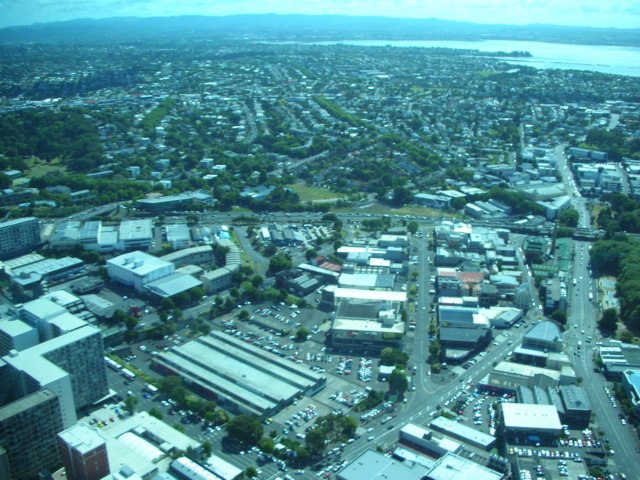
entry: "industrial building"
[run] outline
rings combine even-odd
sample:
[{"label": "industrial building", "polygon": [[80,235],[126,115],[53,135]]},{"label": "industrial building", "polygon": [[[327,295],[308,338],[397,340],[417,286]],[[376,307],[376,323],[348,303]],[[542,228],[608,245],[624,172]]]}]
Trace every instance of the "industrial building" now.
[{"label": "industrial building", "polygon": [[145,285],[144,288],[151,296],[160,299],[168,298],[187,291],[193,288],[201,286],[203,284],[198,279],[191,275],[176,272],[159,279],[150,282]]},{"label": "industrial building", "polygon": [[507,403],[505,402],[500,404],[500,414],[502,418],[501,427],[508,443],[527,445],[555,445],[559,437],[562,430],[562,425],[557,411],[555,405],[537,405],[513,403]]},{"label": "industrial building", "polygon": [[252,414],[262,418],[271,416],[293,402],[298,397],[304,394],[313,395],[325,386],[326,377],[288,360],[227,335],[219,332],[214,332],[207,336],[204,336],[160,354],[154,358],[153,367],[162,373],[180,376],[186,385],[206,397],[212,397],[235,411]]},{"label": "industrial building", "polygon": [[[42,472],[52,473],[60,467],[61,463],[56,438],[56,434],[63,429],[63,424],[58,397],[55,393],[47,389],[42,389],[34,392],[6,405],[0,407],[0,452],[4,449],[10,477],[14,479],[35,479]],[[0,473],[2,473],[2,457],[0,454]]]},{"label": "industrial building", "polygon": [[11,281],[23,288],[28,289],[32,289],[37,287],[44,281],[57,281],[69,276],[82,272],[86,266],[81,259],[69,256],[61,258],[48,258],[34,263],[13,269],[9,275]]},{"label": "industrial building", "polygon": [[27,253],[36,247],[41,244],[40,228],[38,219],[34,217],[26,217],[19,219],[11,220],[0,223],[0,259],[12,258]]},{"label": "industrial building", "polygon": [[225,256],[225,266],[206,273],[202,275],[201,280],[205,289],[209,293],[217,293],[230,287],[233,283],[233,274],[239,270],[241,262],[240,250],[231,240],[225,239],[218,239],[217,242],[220,246],[227,248],[227,252]]},{"label": "industrial building", "polygon": [[126,253],[107,261],[107,272],[111,280],[117,281],[122,284],[133,288],[137,292],[143,292],[143,287],[149,283],[167,276],[175,272],[175,268],[174,264],[140,251],[133,251],[135,252]]},{"label": "industrial building", "polygon": [[486,434],[475,429],[442,416],[432,419],[429,425],[432,429],[480,449],[488,451],[492,448],[496,441],[494,436]]}]

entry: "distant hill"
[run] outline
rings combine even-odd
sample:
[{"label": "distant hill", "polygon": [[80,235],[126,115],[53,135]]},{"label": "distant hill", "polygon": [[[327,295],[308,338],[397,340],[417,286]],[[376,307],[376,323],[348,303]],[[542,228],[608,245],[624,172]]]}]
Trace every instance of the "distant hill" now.
[{"label": "distant hill", "polygon": [[0,29],[0,43],[69,43],[118,42],[174,36],[185,38],[240,38],[270,40],[294,40],[311,41],[353,39],[425,40],[520,40],[586,44],[633,46],[640,47],[640,29],[595,28],[531,24],[524,26],[478,24],[434,19],[411,19],[380,17],[358,17],[334,15],[281,15],[269,14],[262,15],[157,17],[151,18],[123,17],[96,20],[85,19]]}]

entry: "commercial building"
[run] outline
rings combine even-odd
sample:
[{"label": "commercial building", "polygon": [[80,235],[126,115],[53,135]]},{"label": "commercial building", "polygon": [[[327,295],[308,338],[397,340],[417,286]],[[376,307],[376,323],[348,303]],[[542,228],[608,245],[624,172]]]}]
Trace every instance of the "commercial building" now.
[{"label": "commercial building", "polygon": [[337,350],[344,350],[379,351],[387,347],[400,347],[405,333],[405,324],[400,319],[399,303],[395,302],[344,298],[339,304],[330,331],[330,345]]},{"label": "commercial building", "polygon": [[592,411],[589,399],[584,389],[576,385],[559,386],[559,393],[562,403],[562,408],[559,412],[562,423],[570,426],[570,428],[579,429],[587,428],[590,422],[591,415]]},{"label": "commercial building", "polygon": [[171,247],[172,249],[177,250],[188,248],[191,242],[191,237],[189,227],[185,224],[172,224],[165,226],[165,233],[167,242]]},{"label": "commercial building", "polygon": [[33,216],[24,218],[6,221],[0,223],[0,259],[12,258],[27,253],[36,247],[41,244],[40,228],[38,219]]},{"label": "commercial building", "polygon": [[560,370],[556,370],[528,365],[504,361],[497,364],[491,372],[478,383],[479,388],[483,391],[488,391],[498,393],[514,393],[519,386],[546,388],[554,388],[560,385],[568,385],[576,383],[576,375],[574,370],[568,366],[562,366]]},{"label": "commercial building", "polygon": [[399,438],[400,442],[417,449],[433,457],[438,458],[449,452],[454,453],[459,453],[462,448],[461,444],[445,436],[436,436],[433,431],[421,427],[412,423],[408,423],[402,427],[399,433]]},{"label": "commercial building", "polygon": [[422,480],[466,480],[470,479],[479,480],[501,480],[507,477],[503,474],[493,470],[477,463],[471,460],[449,452],[437,461],[435,465]]},{"label": "commercial building", "polygon": [[136,201],[136,207],[151,212],[160,212],[176,210],[183,210],[187,208],[194,202],[207,203],[211,201],[212,197],[210,194],[202,192],[187,192],[179,195],[162,196],[153,198],[142,199]]},{"label": "commercial building", "polygon": [[227,248],[227,252],[225,256],[225,266],[206,273],[202,275],[201,280],[206,291],[210,293],[216,293],[231,287],[234,273],[239,270],[241,262],[240,250],[231,240],[225,239],[217,239],[217,243],[221,246]]},{"label": "commercial building", "polygon": [[359,456],[343,469],[339,471],[336,475],[337,480],[386,480],[391,479],[414,480],[423,480],[428,471],[428,468],[418,463],[406,463],[372,450],[367,450]]},{"label": "commercial building", "polygon": [[500,414],[502,418],[501,427],[508,443],[515,443],[523,445],[555,445],[559,437],[562,430],[562,425],[557,411],[555,405],[540,405],[509,403],[500,403]]},{"label": "commercial building", "polygon": [[550,320],[546,320],[537,323],[524,335],[522,343],[523,348],[547,352],[561,352],[563,347],[561,330],[557,323]]},{"label": "commercial building", "polygon": [[118,249],[124,251],[128,251],[142,249],[148,249],[151,245],[153,238],[153,226],[152,219],[133,219],[131,220],[126,220],[121,222],[119,230]]},{"label": "commercial building", "polygon": [[174,264],[143,252],[139,251],[126,253],[107,261],[107,273],[111,279],[127,286],[131,287],[138,292],[142,292],[145,285],[151,282],[162,278],[174,273],[175,269]]},{"label": "commercial building", "polygon": [[622,382],[621,382],[623,389],[630,400],[632,404],[639,413],[640,411],[640,369],[626,369],[622,374]]},{"label": "commercial building", "polygon": [[273,415],[303,394],[313,395],[325,386],[326,377],[288,360],[219,332],[214,332],[207,336],[204,336],[160,354],[154,358],[154,368],[165,374],[179,375],[190,388],[206,397],[213,397],[238,412],[253,414],[263,418]]},{"label": "commercial building", "polygon": [[492,448],[496,440],[494,436],[483,433],[473,428],[449,419],[443,416],[432,419],[429,425],[432,429],[480,449],[488,451]]},{"label": "commercial building", "polygon": [[56,436],[63,428],[60,406],[57,395],[48,389],[44,389],[32,393],[0,408],[0,447],[6,451],[6,457],[10,473],[9,480],[35,479],[42,472],[54,473],[61,465]]},{"label": "commercial building", "polygon": [[78,424],[58,434],[58,444],[67,479],[72,480],[100,480],[110,473],[106,444],[106,440],[98,430],[83,423]]},{"label": "commercial building", "polygon": [[170,262],[174,264],[176,268],[192,264],[200,266],[215,263],[215,258],[214,251],[210,245],[205,245],[203,246],[199,246],[178,250],[160,257],[159,258],[167,262]]},{"label": "commercial building", "polygon": [[157,280],[147,283],[144,287],[145,290],[152,295],[160,299],[169,298],[194,288],[203,285],[199,280],[191,275],[179,273],[173,273]]}]

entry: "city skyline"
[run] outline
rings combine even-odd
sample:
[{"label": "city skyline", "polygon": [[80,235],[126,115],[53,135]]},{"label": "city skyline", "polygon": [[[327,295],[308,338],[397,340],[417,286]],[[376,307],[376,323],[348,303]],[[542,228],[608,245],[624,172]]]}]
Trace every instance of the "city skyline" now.
[{"label": "city skyline", "polygon": [[35,0],[27,1],[5,0],[0,2],[0,27],[27,25],[85,18],[136,17],[161,17],[187,15],[201,15],[222,16],[248,14],[291,14],[369,16],[404,18],[439,18],[445,20],[490,24],[509,24],[513,25],[544,24],[610,28],[638,28],[640,24],[640,5],[633,1],[599,2],[594,0],[561,2],[542,0],[527,1],[491,0],[458,0],[454,1],[434,0],[427,3],[414,0],[371,1],[353,0],[348,1],[332,0],[327,1],[309,0],[304,2],[243,0],[239,1],[219,0],[212,2],[200,0],[191,0],[177,3],[164,0],[138,0],[132,1],[110,0],[67,0],[63,2],[48,0]]}]

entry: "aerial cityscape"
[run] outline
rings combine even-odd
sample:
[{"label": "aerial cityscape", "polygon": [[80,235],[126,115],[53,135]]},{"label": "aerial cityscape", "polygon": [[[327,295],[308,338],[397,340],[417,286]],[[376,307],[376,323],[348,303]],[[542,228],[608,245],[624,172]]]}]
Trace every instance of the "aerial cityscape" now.
[{"label": "aerial cityscape", "polygon": [[[242,15],[228,2],[217,12],[188,10],[193,1],[158,14],[145,3],[70,2],[67,10],[49,2],[34,2],[6,12],[0,35],[0,480],[467,480],[638,479],[640,449],[640,28],[631,28],[605,6],[571,10],[573,20],[554,17],[544,23],[541,1],[526,23],[519,18],[527,2],[514,2],[508,14],[491,16],[507,3],[489,0],[476,17],[461,5],[452,16],[416,7],[382,16],[380,1],[367,12],[351,1],[342,14],[335,2],[280,9],[268,1]],[[548,14],[570,13],[570,2]],[[639,17],[628,9],[630,26]]]}]

